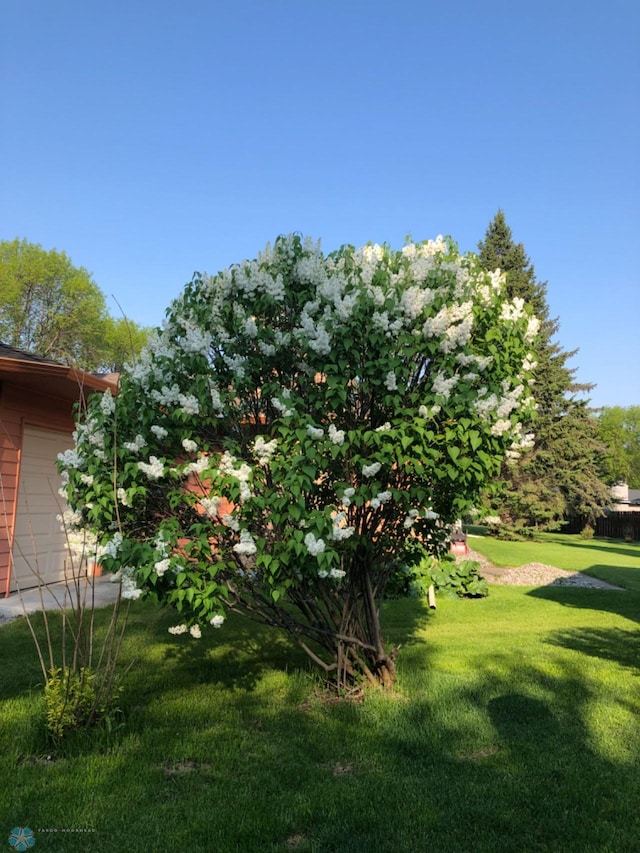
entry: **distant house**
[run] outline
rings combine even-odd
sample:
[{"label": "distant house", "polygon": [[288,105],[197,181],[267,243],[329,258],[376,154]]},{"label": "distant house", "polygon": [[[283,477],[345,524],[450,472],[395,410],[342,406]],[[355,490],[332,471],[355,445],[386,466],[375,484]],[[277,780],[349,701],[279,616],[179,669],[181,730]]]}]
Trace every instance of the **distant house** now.
[{"label": "distant house", "polygon": [[58,493],[61,484],[56,465],[57,454],[73,446],[74,405],[83,402],[91,392],[103,392],[114,384],[112,379],[94,375],[0,344],[0,598],[16,590],[63,579],[67,554],[65,536],[56,517],[64,510],[64,502]]},{"label": "distant house", "polygon": [[611,488],[612,502],[610,509],[615,512],[640,512],[640,489],[630,489],[626,483],[617,483]]}]

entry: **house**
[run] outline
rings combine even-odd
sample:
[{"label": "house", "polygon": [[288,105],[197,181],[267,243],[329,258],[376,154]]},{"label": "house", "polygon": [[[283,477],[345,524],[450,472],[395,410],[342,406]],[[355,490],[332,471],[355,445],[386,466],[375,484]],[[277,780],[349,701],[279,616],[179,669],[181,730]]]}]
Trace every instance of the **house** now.
[{"label": "house", "polygon": [[621,482],[615,484],[611,489],[612,500],[611,511],[616,512],[640,512],[640,489],[630,489],[627,483]]},{"label": "house", "polygon": [[115,384],[113,378],[98,377],[69,366],[38,357],[0,343],[0,598],[18,590],[63,579],[67,557],[66,540],[56,517],[64,510],[64,502],[58,493],[61,483],[57,468],[57,454],[73,446],[74,406],[83,402],[90,393],[104,391]]}]

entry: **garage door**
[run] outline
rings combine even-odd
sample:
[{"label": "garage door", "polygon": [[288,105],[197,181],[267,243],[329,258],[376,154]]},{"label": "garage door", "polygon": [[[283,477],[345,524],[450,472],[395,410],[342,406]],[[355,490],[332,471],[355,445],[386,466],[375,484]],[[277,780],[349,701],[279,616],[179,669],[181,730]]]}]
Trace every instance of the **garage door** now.
[{"label": "garage door", "polygon": [[13,554],[13,568],[11,580],[11,591],[36,586],[39,582],[50,583],[64,579],[65,560],[67,556],[65,536],[56,517],[63,511],[64,503],[58,492],[62,482],[57,470],[57,455],[73,445],[71,434],[25,426],[23,440]]}]

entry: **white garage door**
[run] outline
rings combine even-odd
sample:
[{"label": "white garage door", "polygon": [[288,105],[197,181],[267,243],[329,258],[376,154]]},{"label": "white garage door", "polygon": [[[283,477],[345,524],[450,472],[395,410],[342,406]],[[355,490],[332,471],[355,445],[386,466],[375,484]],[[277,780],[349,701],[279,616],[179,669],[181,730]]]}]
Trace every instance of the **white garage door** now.
[{"label": "white garage door", "polygon": [[13,554],[13,569],[11,579],[11,591],[36,586],[39,582],[50,583],[64,579],[65,560],[67,556],[65,536],[56,517],[63,511],[65,504],[57,492],[62,483],[56,467],[57,455],[73,445],[71,434],[25,426],[23,440]]}]

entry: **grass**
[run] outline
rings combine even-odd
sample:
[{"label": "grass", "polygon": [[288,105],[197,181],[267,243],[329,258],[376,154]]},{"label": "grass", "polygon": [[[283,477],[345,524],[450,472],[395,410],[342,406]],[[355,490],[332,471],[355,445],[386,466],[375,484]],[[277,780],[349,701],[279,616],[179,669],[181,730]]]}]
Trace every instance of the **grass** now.
[{"label": "grass", "polygon": [[[389,642],[400,643],[398,690],[392,695],[370,693],[360,705],[325,701],[304,658],[280,635],[238,619],[229,619],[222,630],[207,632],[200,642],[166,633],[176,617],[136,601],[125,644],[124,663],[135,658],[122,700],[123,725],[72,740],[56,751],[44,741],[39,710],[40,674],[25,624],[17,622],[0,629],[4,661],[0,682],[0,833],[25,824],[36,832],[37,850],[154,851],[377,851],[435,851],[439,853],[541,851],[588,853],[637,851],[640,834],[640,667],[640,600],[638,551],[621,543],[587,543],[566,539],[570,568],[604,565],[628,591],[624,592],[555,588],[492,587],[488,598],[474,601],[441,601],[433,614],[417,599],[387,602],[382,618]],[[539,551],[508,563],[557,562]],[[532,543],[494,543],[523,549]],[[91,832],[44,832],[53,829]]]}]

